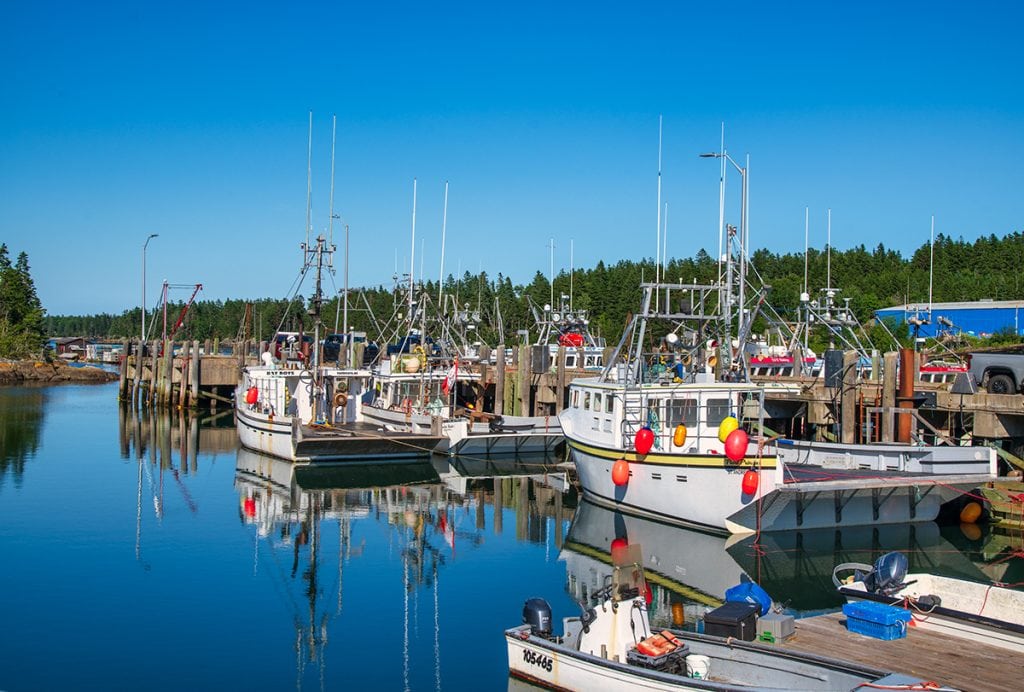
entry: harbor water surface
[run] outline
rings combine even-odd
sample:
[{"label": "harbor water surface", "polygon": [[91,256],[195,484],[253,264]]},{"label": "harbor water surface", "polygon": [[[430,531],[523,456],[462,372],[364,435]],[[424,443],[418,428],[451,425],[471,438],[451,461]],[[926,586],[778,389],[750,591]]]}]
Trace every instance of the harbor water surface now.
[{"label": "harbor water surface", "polygon": [[906,550],[915,569],[987,581],[1024,582],[1019,538],[998,535],[981,526],[919,525],[773,534],[739,540],[693,532],[620,514],[579,501],[558,459],[434,459],[412,464],[302,469],[239,449],[230,412],[214,421],[120,410],[115,385],[0,388],[0,690],[359,689],[409,690],[508,689],[504,628],[520,623],[524,599],[539,595],[551,603],[556,629],[610,573],[612,541],[641,544],[651,590],[652,617],[658,626],[682,619],[691,628],[702,611],[720,604],[726,588],[751,577],[798,616],[839,609],[829,575],[838,562],[869,562],[887,550]]}]

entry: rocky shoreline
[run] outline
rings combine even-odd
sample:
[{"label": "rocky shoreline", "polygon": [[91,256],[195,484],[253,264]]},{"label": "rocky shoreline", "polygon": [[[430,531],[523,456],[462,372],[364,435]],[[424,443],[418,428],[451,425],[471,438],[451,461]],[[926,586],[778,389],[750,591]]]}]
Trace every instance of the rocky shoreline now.
[{"label": "rocky shoreline", "polygon": [[62,362],[29,361],[0,361],[0,385],[14,385],[31,383],[103,383],[119,379],[118,373],[102,369],[98,367],[73,367]]}]

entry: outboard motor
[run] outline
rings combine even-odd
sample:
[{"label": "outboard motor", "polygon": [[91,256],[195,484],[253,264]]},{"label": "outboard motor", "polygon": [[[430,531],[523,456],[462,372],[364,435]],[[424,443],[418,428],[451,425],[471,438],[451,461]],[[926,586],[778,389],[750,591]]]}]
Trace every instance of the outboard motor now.
[{"label": "outboard motor", "polygon": [[880,556],[875,563],[871,572],[864,577],[865,588],[870,592],[885,594],[898,590],[902,584],[908,570],[908,560],[905,554],[898,552],[891,552]]},{"label": "outboard motor", "polygon": [[547,601],[541,598],[531,598],[525,602],[523,609],[523,623],[530,626],[532,634],[543,637],[550,637],[551,633],[551,608]]}]

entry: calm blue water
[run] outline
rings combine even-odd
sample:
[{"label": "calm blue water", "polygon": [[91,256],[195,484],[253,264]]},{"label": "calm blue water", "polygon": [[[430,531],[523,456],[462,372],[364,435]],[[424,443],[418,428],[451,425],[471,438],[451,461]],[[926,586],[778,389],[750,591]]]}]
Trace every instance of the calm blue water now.
[{"label": "calm blue water", "polygon": [[828,578],[836,561],[870,561],[889,548],[909,551],[913,567],[987,580],[1024,581],[1014,541],[977,529],[933,525],[790,534],[735,542],[622,515],[576,501],[575,492],[563,493],[564,479],[539,460],[501,461],[457,460],[367,469],[316,470],[295,474],[289,465],[238,450],[229,413],[213,423],[120,413],[114,385],[0,389],[0,690],[361,689],[403,690],[506,689],[508,684],[503,628],[519,623],[524,599],[535,595],[549,599],[557,623],[609,573],[610,544],[617,539],[643,546],[656,622],[669,624],[673,604],[683,604],[689,625],[701,611],[719,604],[724,590],[748,574],[800,615],[839,607]]}]

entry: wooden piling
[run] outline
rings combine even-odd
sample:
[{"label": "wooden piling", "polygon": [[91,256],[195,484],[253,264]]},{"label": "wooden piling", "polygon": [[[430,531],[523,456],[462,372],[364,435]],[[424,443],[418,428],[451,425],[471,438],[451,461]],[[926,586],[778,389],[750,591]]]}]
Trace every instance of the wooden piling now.
[{"label": "wooden piling", "polygon": [[162,393],[162,405],[166,407],[170,407],[172,403],[173,391],[174,355],[173,341],[168,339],[164,341],[164,371]]},{"label": "wooden piling", "polygon": [[[565,346],[559,346],[557,353],[556,376],[556,382],[555,386],[556,392],[555,413],[556,415],[562,411],[564,404],[565,397],[566,375],[565,359],[566,351]],[[582,348],[577,363],[578,365],[582,357]]]},{"label": "wooden piling", "polygon": [[128,347],[129,343],[128,340],[122,340],[121,358],[119,366],[119,401],[126,401],[129,399],[127,390],[128,384],[127,374],[128,370],[128,358],[129,352]]},{"label": "wooden piling", "polygon": [[883,357],[882,404],[883,409],[882,422],[882,442],[892,443],[895,439],[894,426],[894,417],[892,411],[896,404],[897,374],[897,360],[898,354],[894,352],[886,352]]},{"label": "wooden piling", "polygon": [[859,353],[854,350],[848,350],[843,353],[843,370],[842,387],[840,399],[841,403],[841,439],[844,444],[852,444],[856,442],[857,407],[857,380],[858,376],[857,367],[859,360]]},{"label": "wooden piling", "polygon": [[150,361],[150,367],[149,390],[147,393],[147,401],[150,406],[153,406],[155,401],[157,388],[157,378],[159,369],[158,360],[158,349],[155,346],[151,348]]},{"label": "wooden piling", "polygon": [[529,413],[530,395],[529,379],[530,369],[529,346],[521,345],[519,348],[519,358],[517,383],[518,403],[517,412],[515,415],[527,416],[532,414]]},{"label": "wooden piling", "polygon": [[132,405],[134,409],[139,400],[141,379],[142,375],[142,356],[143,346],[140,341],[135,349],[134,364],[134,372],[132,398]]},{"label": "wooden piling", "polygon": [[190,392],[188,404],[191,408],[195,408],[199,405],[200,391],[200,343],[197,339],[192,341],[192,356],[190,374]]},{"label": "wooden piling", "polygon": [[498,415],[502,415],[504,411],[505,381],[506,374],[505,353],[505,344],[499,344],[496,349],[495,395],[494,408],[494,413]]}]

